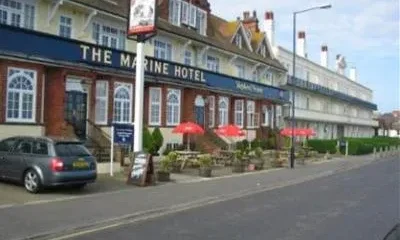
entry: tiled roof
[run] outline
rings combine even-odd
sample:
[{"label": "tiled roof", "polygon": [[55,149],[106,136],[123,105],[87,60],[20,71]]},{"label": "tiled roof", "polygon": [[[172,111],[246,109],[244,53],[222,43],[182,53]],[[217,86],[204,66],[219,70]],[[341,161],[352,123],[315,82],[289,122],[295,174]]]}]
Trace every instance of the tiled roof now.
[{"label": "tiled roof", "polygon": [[[165,19],[159,18],[157,22],[159,30],[174,34],[209,45],[213,47],[217,48],[263,63],[281,70],[286,71],[285,67],[276,59],[269,58],[265,58],[260,55],[245,49],[241,49],[234,45],[230,41],[238,26],[238,22],[229,22],[210,13],[208,20],[207,36],[203,36],[192,30],[176,26],[171,24]],[[127,19],[129,14],[129,0],[111,0],[117,3],[117,5],[110,3],[110,0],[72,0],[72,1],[86,5]],[[166,1],[164,0],[160,0],[159,2]],[[256,39],[258,39],[257,35]]]}]

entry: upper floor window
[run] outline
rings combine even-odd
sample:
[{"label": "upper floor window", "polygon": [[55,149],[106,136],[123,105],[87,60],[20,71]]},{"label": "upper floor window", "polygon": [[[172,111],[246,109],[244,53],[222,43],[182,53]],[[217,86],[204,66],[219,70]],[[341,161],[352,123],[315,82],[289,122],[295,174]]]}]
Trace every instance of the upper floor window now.
[{"label": "upper floor window", "polygon": [[5,24],[14,26],[18,27],[22,27],[30,29],[34,29],[35,13],[35,6],[25,3],[21,3],[20,1],[8,0],[0,0],[0,24]]},{"label": "upper floor window", "polygon": [[205,35],[206,33],[207,17],[207,13],[203,10],[199,8],[192,4],[182,0],[169,0],[169,21],[173,24],[179,26],[183,24],[187,25],[193,28],[200,34]]},{"label": "upper floor window", "polygon": [[61,16],[60,19],[59,31],[59,35],[62,37],[71,38],[72,32],[72,18],[64,16]]},{"label": "upper floor window", "polygon": [[238,64],[236,65],[237,71],[237,75],[239,78],[243,78],[244,80],[245,76],[245,66],[242,64]]},{"label": "upper floor window", "polygon": [[94,22],[93,25],[93,29],[92,36],[96,43],[103,46],[106,46],[112,48],[125,50],[126,31],[118,29],[114,27],[109,26]]},{"label": "upper floor window", "polygon": [[235,44],[240,48],[242,48],[242,37],[239,33],[235,38]]},{"label": "upper floor window", "polygon": [[154,40],[154,57],[159,59],[170,60],[172,59],[172,47],[170,43],[168,43],[158,40]]},{"label": "upper floor window", "polygon": [[219,115],[218,113],[219,126],[223,126],[228,124],[229,110],[229,98],[227,97],[219,97],[218,107]]},{"label": "upper floor window", "polygon": [[209,107],[209,127],[214,127],[215,123],[215,96],[210,96],[208,97]]},{"label": "upper floor window", "polygon": [[215,72],[219,72],[219,58],[213,56],[207,55],[207,69]]},{"label": "upper floor window", "polygon": [[247,126],[250,127],[256,127],[257,123],[256,121],[255,106],[255,102],[253,101],[247,101],[246,111],[247,117]]},{"label": "upper floor window", "polygon": [[190,65],[188,66],[192,65],[192,52],[188,50],[186,50],[184,54],[184,64],[186,65]]}]

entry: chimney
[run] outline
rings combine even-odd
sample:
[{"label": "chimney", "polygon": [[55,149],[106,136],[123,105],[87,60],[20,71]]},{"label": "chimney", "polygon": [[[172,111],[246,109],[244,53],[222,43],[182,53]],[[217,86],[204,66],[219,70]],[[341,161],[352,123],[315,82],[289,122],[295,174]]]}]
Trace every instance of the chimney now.
[{"label": "chimney", "polygon": [[274,15],[272,11],[269,11],[265,12],[264,26],[264,30],[270,43],[272,47],[275,45],[274,38],[275,28],[274,19]]},{"label": "chimney", "polygon": [[307,57],[306,50],[306,40],[305,33],[304,31],[300,31],[298,32],[297,47],[297,55],[304,57]]},{"label": "chimney", "polygon": [[357,82],[357,74],[356,69],[355,67],[351,67],[350,69],[349,78],[353,81]]},{"label": "chimney", "polygon": [[243,16],[244,20],[247,20],[250,16],[250,12],[249,11],[245,11],[244,13],[243,11]]},{"label": "chimney", "polygon": [[321,66],[328,68],[328,46],[326,45],[322,45],[321,48]]}]

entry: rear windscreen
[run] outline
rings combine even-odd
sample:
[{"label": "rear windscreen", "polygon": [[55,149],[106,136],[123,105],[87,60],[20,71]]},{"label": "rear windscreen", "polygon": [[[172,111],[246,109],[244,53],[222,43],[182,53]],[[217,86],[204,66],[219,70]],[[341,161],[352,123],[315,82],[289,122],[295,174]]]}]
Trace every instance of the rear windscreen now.
[{"label": "rear windscreen", "polygon": [[55,151],[56,149],[57,156],[61,157],[76,156],[89,156],[91,155],[87,148],[84,145],[75,143],[57,143],[55,146]]}]

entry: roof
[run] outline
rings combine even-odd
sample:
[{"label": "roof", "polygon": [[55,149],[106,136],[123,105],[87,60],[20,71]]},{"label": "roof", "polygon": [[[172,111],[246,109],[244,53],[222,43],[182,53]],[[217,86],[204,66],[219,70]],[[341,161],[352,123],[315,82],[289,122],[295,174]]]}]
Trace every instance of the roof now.
[{"label": "roof", "polygon": [[[236,54],[255,61],[260,62],[283,71],[287,71],[285,68],[277,59],[267,58],[243,48],[241,49],[235,45],[230,41],[238,26],[238,22],[229,22],[219,17],[209,13],[208,20],[207,36],[202,36],[193,30],[180,27],[173,25],[166,20],[158,17],[157,26],[158,30],[177,35],[217,48]],[[71,0],[71,1],[104,11],[123,18],[127,19],[129,14],[128,4],[130,0],[114,0],[117,4],[113,4],[108,0]]]}]

